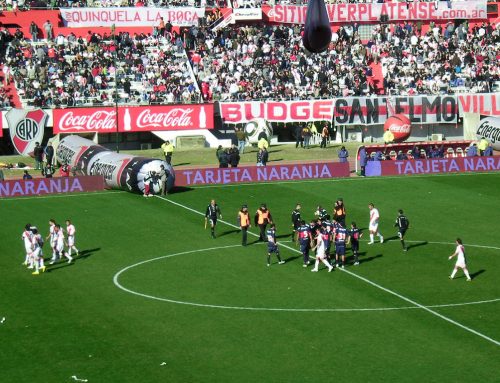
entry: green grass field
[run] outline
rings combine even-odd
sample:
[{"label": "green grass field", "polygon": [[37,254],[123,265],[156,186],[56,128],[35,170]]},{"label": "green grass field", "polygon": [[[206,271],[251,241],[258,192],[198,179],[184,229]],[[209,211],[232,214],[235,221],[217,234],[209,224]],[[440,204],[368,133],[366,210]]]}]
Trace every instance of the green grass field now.
[{"label": "green grass field", "polygon": [[[202,187],[171,195],[167,199],[143,197],[123,192],[0,200],[1,231],[0,252],[1,325],[0,382],[74,382],[73,376],[93,382],[455,382],[460,381],[499,382],[500,340],[500,286],[498,282],[500,247],[498,214],[500,174],[493,174],[336,180],[248,185]],[[373,201],[381,213],[380,229],[388,242],[367,246],[366,239],[361,245],[361,264],[329,273],[322,267],[318,274],[303,268],[301,258],[290,238],[290,212],[299,200],[303,206],[303,217],[310,220],[318,203],[330,209],[336,197],[344,197],[348,222],[355,220],[365,230],[368,222],[368,203]],[[25,223],[36,224],[46,236],[49,217],[61,222],[70,217],[77,228],[77,244],[82,254],[72,266],[62,263],[50,267],[47,272],[35,277],[22,266],[24,247],[20,237]],[[254,243],[244,248],[234,226],[240,205],[247,202],[252,214],[261,202],[266,202],[275,219],[286,264],[266,266],[266,245]],[[473,281],[468,284],[460,271],[454,281],[447,279],[455,261],[449,261],[457,235],[464,240]],[[218,222],[216,239],[210,239],[210,231],[203,228],[203,214],[210,199],[215,198],[221,206],[224,222]],[[398,209],[402,207],[412,223],[407,235],[409,252],[403,253],[393,225]]]}]

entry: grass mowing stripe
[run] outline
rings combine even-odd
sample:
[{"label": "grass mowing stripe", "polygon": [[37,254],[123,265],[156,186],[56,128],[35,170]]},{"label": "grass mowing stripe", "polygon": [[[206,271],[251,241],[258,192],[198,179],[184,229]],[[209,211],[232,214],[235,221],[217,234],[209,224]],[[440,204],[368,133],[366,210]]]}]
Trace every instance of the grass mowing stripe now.
[{"label": "grass mowing stripe", "polygon": [[91,192],[74,194],[58,194],[41,196],[27,197],[2,198],[0,200],[1,202],[10,201],[30,200],[37,199],[47,199],[62,198],[90,196],[110,194],[124,193],[124,191],[120,191],[116,190],[118,191],[95,192]]},{"label": "grass mowing stripe", "polygon": [[[345,269],[340,269],[348,274],[361,280],[379,289],[397,297],[446,321],[465,330],[486,340],[500,347],[500,342],[477,331],[460,323],[437,312],[419,303],[396,292],[382,286],[370,280]],[[179,207],[183,208],[199,215],[203,216],[205,215],[201,212],[179,203],[160,196],[155,196],[157,197]],[[280,242],[280,245],[296,253],[300,253],[300,251]],[[239,227],[221,219],[219,221],[234,228],[239,228]],[[250,234],[256,237],[259,235],[249,231]]]}]

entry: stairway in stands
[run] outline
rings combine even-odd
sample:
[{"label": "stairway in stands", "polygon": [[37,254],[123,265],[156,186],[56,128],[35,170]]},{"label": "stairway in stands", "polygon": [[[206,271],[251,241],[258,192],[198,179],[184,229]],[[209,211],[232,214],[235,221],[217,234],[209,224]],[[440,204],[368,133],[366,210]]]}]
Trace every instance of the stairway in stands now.
[{"label": "stairway in stands", "polygon": [[384,84],[383,79],[382,66],[380,62],[380,61],[377,63],[373,62],[369,65],[371,66],[374,83],[376,90],[377,95],[381,95],[385,94]]},{"label": "stairway in stands", "polygon": [[3,67],[0,63],[0,83],[1,85],[4,89],[10,100],[11,104],[14,108],[22,108],[22,104],[19,97],[14,83],[12,81],[9,85],[5,86],[4,87]]}]

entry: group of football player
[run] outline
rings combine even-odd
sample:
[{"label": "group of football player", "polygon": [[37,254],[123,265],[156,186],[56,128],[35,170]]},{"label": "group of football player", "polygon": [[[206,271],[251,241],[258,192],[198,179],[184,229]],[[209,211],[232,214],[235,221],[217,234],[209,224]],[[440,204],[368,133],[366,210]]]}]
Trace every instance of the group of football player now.
[{"label": "group of football player", "polygon": [[[79,251],[75,245],[75,235],[76,231],[75,227],[70,220],[65,220],[67,237],[65,239],[64,229],[53,219],[49,219],[49,233],[45,239],[40,233],[37,227],[27,223],[22,234],[22,239],[24,243],[26,255],[23,264],[29,269],[34,270],[32,274],[37,275],[46,271],[45,261],[43,252],[43,248],[45,240],[49,240],[51,251],[52,249],[52,257],[50,261],[50,265],[54,264],[64,257],[70,264],[73,260],[72,253],[73,249],[78,257]],[[64,250],[66,245],[69,251]]]}]

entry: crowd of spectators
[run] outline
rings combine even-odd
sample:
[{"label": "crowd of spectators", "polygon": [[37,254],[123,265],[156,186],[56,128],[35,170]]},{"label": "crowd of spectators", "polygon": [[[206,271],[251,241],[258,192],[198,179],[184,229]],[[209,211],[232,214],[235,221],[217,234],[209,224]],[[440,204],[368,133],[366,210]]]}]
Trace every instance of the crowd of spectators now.
[{"label": "crowd of spectators", "polygon": [[374,29],[372,39],[368,42],[367,47],[371,47],[380,58],[382,64],[384,79],[384,87],[389,94],[405,95],[424,94],[445,94],[462,91],[475,92],[490,92],[494,87],[494,83],[499,80],[500,68],[498,64],[500,57],[500,29],[487,22],[471,28],[466,21],[457,26],[450,21],[445,27],[431,23],[427,32],[423,34],[421,25],[409,23],[378,26]]},{"label": "crowd of spectators", "polygon": [[34,43],[35,38],[27,39],[19,30],[13,35],[9,37],[10,41],[4,55],[4,68],[7,67],[17,87],[19,96],[29,105],[44,107],[111,104],[115,103],[115,79],[116,83],[118,102],[128,102],[136,104],[177,103],[189,103],[199,101],[200,93],[185,54],[181,37],[175,33],[166,33],[167,37],[153,35],[120,33],[115,36],[98,34],[89,31],[86,38],[78,38],[72,33],[67,36],[60,34],[51,39],[46,38]]},{"label": "crowd of spectators", "polygon": [[[115,83],[118,101],[138,104],[171,103],[186,103],[204,101],[233,101],[271,99],[299,99],[358,96],[369,96],[384,92],[391,95],[446,94],[463,91],[492,92],[500,81],[500,25],[495,26],[487,22],[472,27],[466,21],[459,25],[450,22],[445,26],[433,24],[424,29],[421,22],[389,23],[374,25],[369,40],[362,41],[357,23],[342,26],[334,32],[329,49],[323,54],[310,54],[303,49],[301,37],[303,25],[231,25],[213,31],[214,16],[194,27],[182,29],[179,34],[169,23],[155,27],[151,34],[120,33],[114,36],[89,31],[85,38],[77,38],[74,34],[53,36],[52,27],[46,23],[33,30],[30,37],[17,30],[12,34],[5,30],[0,33],[0,59],[8,78],[15,82],[20,96],[33,106],[50,107],[114,103]],[[381,64],[384,84],[376,83],[372,67]]]}]

